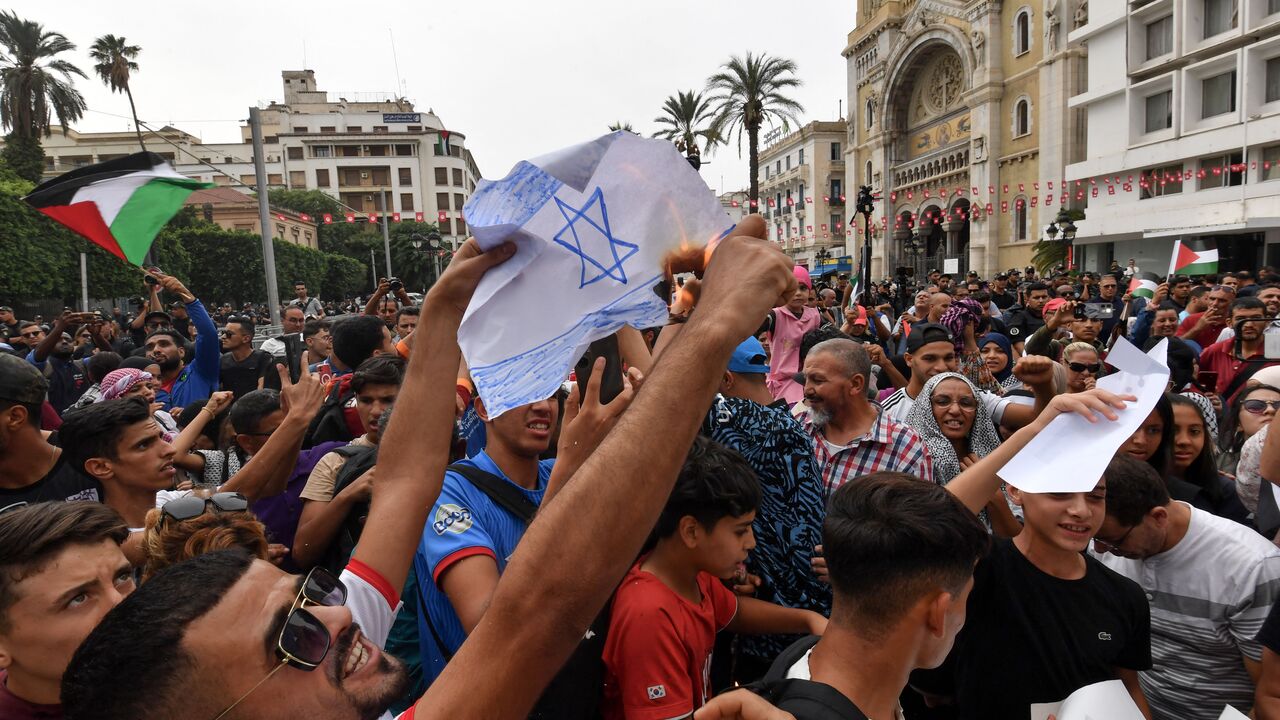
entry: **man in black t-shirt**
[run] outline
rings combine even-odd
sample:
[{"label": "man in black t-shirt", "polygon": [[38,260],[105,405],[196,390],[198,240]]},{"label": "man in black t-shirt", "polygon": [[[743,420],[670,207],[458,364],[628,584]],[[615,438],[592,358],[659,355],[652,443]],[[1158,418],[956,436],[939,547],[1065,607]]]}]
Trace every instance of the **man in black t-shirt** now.
[{"label": "man in black t-shirt", "polygon": [[103,493],[100,483],[72,466],[60,448],[50,445],[40,431],[41,408],[48,386],[46,379],[34,366],[13,356],[0,354],[0,509],[25,502],[89,500],[102,501]]},{"label": "man in black t-shirt", "polygon": [[231,319],[221,331],[221,347],[223,351],[220,368],[220,389],[232,391],[236,400],[249,392],[262,388],[268,371],[273,371],[273,358],[267,353],[253,348],[253,341],[255,333],[253,322],[246,318],[236,317]]},{"label": "man in black t-shirt", "polygon": [[12,308],[8,306],[0,306],[0,340],[7,341],[14,336],[18,335],[20,324],[16,317]]},{"label": "man in black t-shirt", "polygon": [[1008,292],[1008,286],[1009,276],[1004,273],[999,273],[994,276],[989,288],[991,300],[1002,312],[1007,310],[1016,304],[1016,298],[1013,293]]},{"label": "man in black t-shirt", "polygon": [[1037,330],[1045,325],[1042,309],[1045,303],[1050,299],[1048,286],[1039,282],[1033,282],[1027,286],[1025,294],[1025,304],[1023,308],[1013,310],[1007,317],[1006,323],[1009,338],[1012,342],[1014,348],[1020,356],[1023,352],[1023,346],[1026,340]]}]

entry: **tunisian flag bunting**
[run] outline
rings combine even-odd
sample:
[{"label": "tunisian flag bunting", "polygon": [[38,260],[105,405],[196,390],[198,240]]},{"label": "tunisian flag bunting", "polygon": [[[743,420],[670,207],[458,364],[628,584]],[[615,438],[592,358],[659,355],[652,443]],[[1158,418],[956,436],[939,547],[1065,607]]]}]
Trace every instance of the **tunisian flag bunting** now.
[{"label": "tunisian flag bunting", "polygon": [[47,181],[38,186],[24,199],[39,211],[124,260],[139,266],[159,231],[178,211],[191,192],[214,186],[178,174],[159,154],[141,152],[110,161],[80,168]]}]

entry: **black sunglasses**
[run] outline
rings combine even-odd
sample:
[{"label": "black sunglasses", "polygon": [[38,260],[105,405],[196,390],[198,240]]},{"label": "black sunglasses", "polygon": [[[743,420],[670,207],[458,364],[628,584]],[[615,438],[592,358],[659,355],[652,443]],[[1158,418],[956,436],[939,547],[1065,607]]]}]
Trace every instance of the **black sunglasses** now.
[{"label": "black sunglasses", "polygon": [[179,522],[195,518],[204,514],[211,503],[217,512],[236,512],[248,510],[249,504],[247,498],[242,494],[233,492],[215,493],[207,498],[191,495],[171,500],[161,507],[161,523],[169,519]]},{"label": "black sunglasses", "polygon": [[1249,413],[1259,415],[1265,413],[1267,409],[1274,411],[1280,412],[1280,400],[1247,399],[1242,403],[1242,407]]},{"label": "black sunglasses", "polygon": [[1087,371],[1094,375],[1099,375],[1102,369],[1102,363],[1096,363],[1088,364],[1076,362],[1070,362],[1066,365],[1074,372],[1079,373]]}]

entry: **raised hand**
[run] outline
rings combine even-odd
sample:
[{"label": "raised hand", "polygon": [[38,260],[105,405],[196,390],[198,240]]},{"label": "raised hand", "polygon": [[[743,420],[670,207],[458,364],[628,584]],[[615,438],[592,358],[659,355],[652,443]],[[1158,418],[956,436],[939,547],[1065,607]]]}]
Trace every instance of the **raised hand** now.
[{"label": "raised hand", "polygon": [[1097,423],[1099,414],[1111,422],[1119,418],[1115,411],[1126,407],[1127,402],[1137,400],[1134,395],[1119,395],[1100,388],[1094,388],[1084,392],[1062,394],[1054,397],[1044,411],[1036,419],[1035,424],[1042,427],[1059,414],[1072,413],[1079,414],[1091,423]]},{"label": "raised hand", "polygon": [[218,391],[211,394],[204,408],[208,410],[212,416],[216,416],[232,404],[235,394],[231,391]]},{"label": "raised hand", "polygon": [[428,293],[428,299],[444,307],[464,313],[482,277],[489,269],[507,260],[515,254],[516,244],[508,242],[485,253],[474,238],[469,238],[455,254],[448,267]]},{"label": "raised hand", "polygon": [[291,380],[288,366],[280,362],[277,367],[281,382],[281,406],[287,414],[310,419],[318,412],[325,398],[325,390],[323,384],[310,372],[304,363],[300,368],[299,380],[295,383]]},{"label": "raised hand", "polygon": [[194,295],[190,292],[182,282],[175,277],[167,274],[157,268],[152,267],[146,271],[159,281],[159,286],[172,293],[176,294],[185,302],[190,302],[195,299]]},{"label": "raised hand", "polygon": [[695,316],[712,316],[716,323],[731,331],[734,337],[745,338],[753,332],[772,308],[784,304],[795,289],[797,284],[792,271],[793,262],[774,245],[763,240],[765,233],[764,221],[759,215],[750,215],[736,227],[736,234],[720,242],[712,255],[704,276],[701,299]]},{"label": "raised hand", "polygon": [[1027,355],[1018,359],[1013,369],[1013,374],[1027,386],[1033,388],[1053,385],[1053,367],[1055,363],[1051,358],[1035,355]]}]

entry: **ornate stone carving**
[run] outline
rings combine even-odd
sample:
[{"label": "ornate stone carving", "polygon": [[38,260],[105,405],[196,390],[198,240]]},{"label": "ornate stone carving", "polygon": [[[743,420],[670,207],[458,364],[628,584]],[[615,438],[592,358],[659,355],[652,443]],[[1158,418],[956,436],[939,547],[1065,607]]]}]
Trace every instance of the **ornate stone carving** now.
[{"label": "ornate stone carving", "polygon": [[980,162],[986,160],[985,136],[980,135],[974,137],[972,141],[972,154],[974,162]]},{"label": "ornate stone carving", "polygon": [[1081,0],[1075,10],[1073,18],[1073,29],[1081,27],[1088,23],[1088,0]]},{"label": "ornate stone carving", "polygon": [[1045,28],[1046,48],[1051,52],[1056,52],[1059,27],[1057,0],[1051,0],[1045,11]]},{"label": "ornate stone carving", "polygon": [[909,124],[914,125],[942,114],[957,104],[966,84],[963,66],[958,56],[953,52],[947,52],[925,66],[914,88],[910,107]]}]

